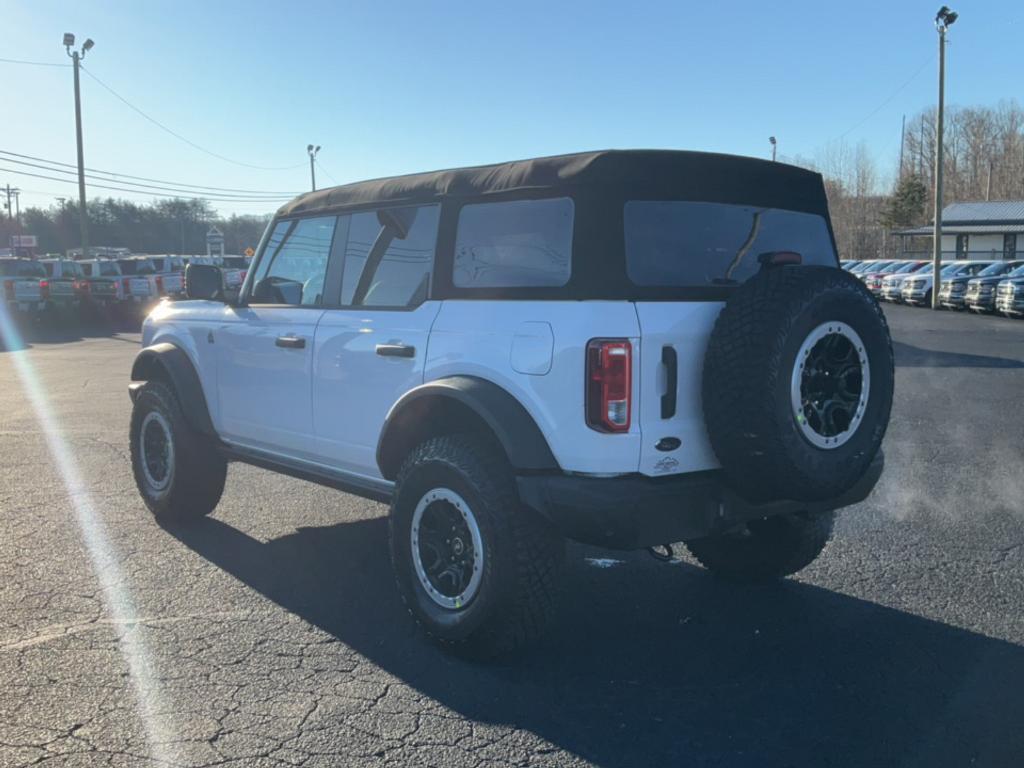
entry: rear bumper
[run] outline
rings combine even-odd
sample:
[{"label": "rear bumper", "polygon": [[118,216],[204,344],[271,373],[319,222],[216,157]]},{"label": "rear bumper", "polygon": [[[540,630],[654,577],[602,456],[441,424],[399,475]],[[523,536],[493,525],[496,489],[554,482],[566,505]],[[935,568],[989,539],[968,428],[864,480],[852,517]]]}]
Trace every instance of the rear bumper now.
[{"label": "rear bumper", "polygon": [[522,502],[542,514],[566,537],[586,543],[616,549],[634,549],[714,535],[749,520],[797,512],[825,512],[858,503],[868,496],[880,478],[884,465],[884,457],[881,450],[861,480],[849,491],[838,497],[819,502],[806,503],[787,500],[756,504],[744,500],[723,484],[718,471],[687,474],[670,478],[651,478],[639,475],[603,478],[568,475],[525,475],[516,478]]}]

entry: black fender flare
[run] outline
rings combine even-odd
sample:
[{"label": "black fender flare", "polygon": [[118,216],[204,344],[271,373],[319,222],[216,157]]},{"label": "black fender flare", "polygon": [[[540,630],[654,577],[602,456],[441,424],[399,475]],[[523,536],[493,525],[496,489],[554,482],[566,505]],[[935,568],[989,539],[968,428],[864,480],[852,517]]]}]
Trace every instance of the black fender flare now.
[{"label": "black fender flare", "polygon": [[177,396],[188,425],[202,434],[212,437],[217,436],[210,418],[208,407],[199,377],[187,353],[177,345],[167,342],[161,342],[142,349],[135,358],[130,376],[133,381],[146,381],[156,378],[164,378],[171,384]]},{"label": "black fender flare", "polygon": [[415,444],[407,435],[416,433],[423,420],[438,406],[457,404],[478,417],[495,436],[515,469],[521,471],[556,471],[561,470],[543,433],[525,407],[510,393],[495,383],[478,377],[458,375],[427,382],[408,391],[389,410],[380,434],[376,454],[378,467],[385,478],[394,480],[407,453]]}]

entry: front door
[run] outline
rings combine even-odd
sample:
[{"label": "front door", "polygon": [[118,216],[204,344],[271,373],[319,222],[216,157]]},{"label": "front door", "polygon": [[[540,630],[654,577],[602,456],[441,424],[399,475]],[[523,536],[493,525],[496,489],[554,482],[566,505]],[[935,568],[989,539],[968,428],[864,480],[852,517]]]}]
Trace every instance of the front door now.
[{"label": "front door", "polygon": [[316,329],[324,312],[324,287],[335,223],[335,216],[278,222],[259,261],[246,304],[233,310],[233,317],[213,331],[213,342],[218,346],[218,389],[222,435],[228,442],[281,455],[307,458],[313,454],[312,377]]},{"label": "front door", "polygon": [[401,396],[422,382],[430,329],[440,309],[440,302],[428,300],[438,226],[439,205],[432,205],[353,214],[339,218],[338,237],[345,233],[344,265],[339,309],[327,311],[316,329],[313,395],[313,413],[320,462],[361,477],[380,478],[375,458],[378,439],[388,411]]},{"label": "front door", "polygon": [[1016,234],[1011,233],[1009,234],[1004,234],[1003,241],[1003,258],[1006,260],[1014,260],[1016,256],[1017,245],[1016,240]]}]

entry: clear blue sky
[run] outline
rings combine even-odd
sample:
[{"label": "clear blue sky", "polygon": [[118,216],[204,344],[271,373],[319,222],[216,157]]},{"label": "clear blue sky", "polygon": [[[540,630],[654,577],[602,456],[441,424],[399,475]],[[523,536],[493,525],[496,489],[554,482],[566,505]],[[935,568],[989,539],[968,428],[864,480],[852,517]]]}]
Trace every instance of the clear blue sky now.
[{"label": "clear blue sky", "polygon": [[[66,30],[97,41],[84,65],[123,97],[179,133],[214,152],[254,165],[278,166],[304,162],[307,142],[322,144],[320,185],[385,175],[604,147],[669,147],[767,156],[769,134],[778,136],[780,155],[810,157],[833,141],[866,142],[884,172],[890,171],[899,147],[900,118],[935,103],[936,35],[932,22],[939,0],[871,2],[508,2],[205,2],[0,0],[0,58],[67,63],[60,37]],[[290,192],[308,188],[308,169],[256,171],[214,159],[161,132],[83,74],[86,166],[192,184]],[[951,28],[946,101],[955,104],[989,104],[1020,96],[1024,87],[1024,4],[1017,0],[952,3],[962,18]],[[74,163],[75,155],[71,69],[0,63],[0,149]],[[0,187],[8,182],[23,188],[22,205],[50,205],[57,194],[75,196],[74,185],[0,172]],[[265,212],[276,205],[247,202],[215,205],[222,212]]]}]

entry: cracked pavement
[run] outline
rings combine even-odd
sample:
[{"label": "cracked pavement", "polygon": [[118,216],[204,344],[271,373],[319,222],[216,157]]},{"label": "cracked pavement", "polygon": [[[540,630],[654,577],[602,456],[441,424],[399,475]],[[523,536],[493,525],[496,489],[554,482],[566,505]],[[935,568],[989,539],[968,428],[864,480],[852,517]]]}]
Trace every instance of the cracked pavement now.
[{"label": "cracked pavement", "polygon": [[[765,588],[719,584],[685,557],[665,566],[641,555],[571,545],[560,618],[542,644],[519,658],[485,666],[448,657],[421,638],[400,606],[388,564],[384,506],[245,466],[233,465],[216,515],[187,530],[168,532],[153,524],[135,490],[128,461],[128,373],[139,335],[39,333],[24,353],[86,487],[93,517],[77,514],[61,467],[55,463],[7,351],[0,357],[0,766],[467,766],[990,766],[1024,764],[1024,594],[1024,322],[887,307],[897,345],[897,395],[883,481],[869,501],[844,513],[826,554],[796,578]],[[107,556],[89,553],[100,539]]]}]

